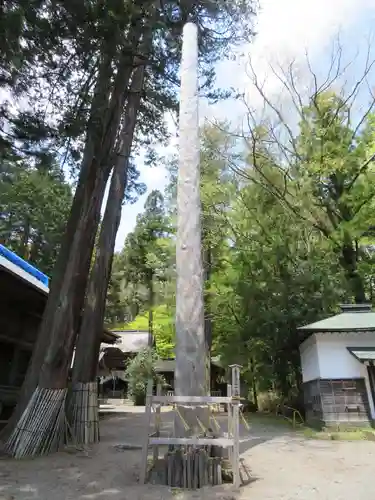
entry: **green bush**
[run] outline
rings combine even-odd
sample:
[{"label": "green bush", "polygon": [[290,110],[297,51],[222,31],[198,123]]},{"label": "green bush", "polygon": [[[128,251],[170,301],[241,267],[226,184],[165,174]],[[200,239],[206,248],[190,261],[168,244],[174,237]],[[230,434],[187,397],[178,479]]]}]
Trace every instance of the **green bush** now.
[{"label": "green bush", "polygon": [[[174,310],[166,305],[160,304],[153,309],[153,334],[156,341],[156,350],[159,356],[165,359],[175,357],[174,349],[175,345],[175,337],[174,314]],[[137,316],[131,323],[115,325],[115,328],[121,329],[138,330],[143,330],[147,331],[149,327],[149,311],[145,311]]]},{"label": "green bush", "polygon": [[144,405],[148,381],[151,379],[154,383],[164,385],[165,381],[163,377],[155,372],[155,365],[159,358],[153,349],[147,348],[141,351],[129,362],[125,372],[125,375],[128,382],[128,392],[136,405]]},{"label": "green bush", "polygon": [[284,398],[280,395],[272,391],[269,391],[258,394],[258,410],[261,412],[266,412],[275,413],[279,405],[282,404]]}]

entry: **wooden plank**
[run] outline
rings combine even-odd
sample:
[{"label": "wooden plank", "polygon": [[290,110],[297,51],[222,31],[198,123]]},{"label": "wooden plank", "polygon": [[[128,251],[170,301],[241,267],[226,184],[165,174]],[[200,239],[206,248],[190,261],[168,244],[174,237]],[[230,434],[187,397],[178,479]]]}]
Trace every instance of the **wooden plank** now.
[{"label": "wooden plank", "polygon": [[187,455],[187,487],[188,489],[192,489],[192,464],[193,456],[191,452],[188,452]]},{"label": "wooden plank", "polygon": [[[161,408],[159,404],[155,409],[155,432],[154,437],[159,437],[160,435],[160,430]],[[159,450],[157,446],[154,446],[153,453],[153,460],[155,465],[157,461],[159,454]],[[162,389],[161,384],[157,384],[157,395],[160,396],[162,395]]]},{"label": "wooden plank", "polygon": [[187,476],[188,478],[188,474],[187,463],[188,465],[187,458],[187,454],[183,453],[182,455],[182,459],[183,477],[183,488],[186,489],[188,488],[188,481]]},{"label": "wooden plank", "polygon": [[[228,429],[228,438],[232,438],[233,437],[232,424],[232,411],[233,409],[231,405],[228,405],[227,408]],[[231,384],[227,384],[227,396],[231,398],[232,396],[232,388]],[[229,448],[228,456],[229,460],[232,460],[233,450],[232,448]]]},{"label": "wooden plank", "polygon": [[161,437],[157,438],[149,438],[149,445],[155,446],[156,445],[182,445],[205,446],[218,446],[226,448],[229,447],[234,446],[234,440],[226,438],[198,438],[194,437],[188,438],[166,437]]},{"label": "wooden plank", "polygon": [[199,487],[199,455],[198,453],[194,453],[193,458],[194,456],[193,475],[193,488],[196,489]]},{"label": "wooden plank", "polygon": [[[240,487],[241,477],[240,479],[239,462],[240,455],[239,450],[239,405],[232,405],[232,415],[233,437],[233,441],[234,443],[232,451],[233,452],[232,461],[233,480],[233,484],[236,489]],[[231,395],[239,397],[240,395],[240,369],[239,365],[232,365],[232,382]]]},{"label": "wooden plank", "polygon": [[150,427],[151,421],[152,409],[151,405],[152,391],[152,381],[149,381],[147,386],[146,405],[145,414],[146,412],[146,430],[144,434],[144,438],[142,450],[142,455],[140,473],[140,484],[145,484],[147,475],[147,460],[148,456],[149,436]]},{"label": "wooden plank", "polygon": [[225,404],[223,403],[232,404],[238,404],[241,402],[238,400],[233,400],[229,397],[222,397],[200,396],[152,396],[152,404],[171,404],[175,403],[186,404]]},{"label": "wooden plank", "polygon": [[233,449],[232,462],[233,480],[233,484],[235,488],[239,488],[240,486],[239,460],[239,408],[236,404],[233,408],[233,416],[232,420],[233,430],[233,444],[234,442]]}]

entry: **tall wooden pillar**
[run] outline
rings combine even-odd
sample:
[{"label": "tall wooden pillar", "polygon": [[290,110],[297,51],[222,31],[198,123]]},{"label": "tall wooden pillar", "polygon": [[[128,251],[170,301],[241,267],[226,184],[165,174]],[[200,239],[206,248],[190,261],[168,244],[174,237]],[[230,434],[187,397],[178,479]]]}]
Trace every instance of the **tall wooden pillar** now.
[{"label": "tall wooden pillar", "polygon": [[[181,74],[179,132],[179,163],[177,197],[177,225],[176,258],[177,283],[176,294],[176,349],[175,394],[182,396],[194,396],[207,395],[209,388],[209,369],[204,327],[204,307],[203,291],[204,282],[201,237],[200,168],[199,124],[198,111],[198,36],[197,27],[192,23],[187,23],[184,28],[182,53]],[[176,428],[177,434],[182,431]]]}]

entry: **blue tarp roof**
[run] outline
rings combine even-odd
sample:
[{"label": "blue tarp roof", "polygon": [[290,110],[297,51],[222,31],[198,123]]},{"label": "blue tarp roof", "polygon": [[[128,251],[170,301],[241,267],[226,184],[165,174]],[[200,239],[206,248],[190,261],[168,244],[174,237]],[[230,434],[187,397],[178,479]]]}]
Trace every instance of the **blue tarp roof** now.
[{"label": "blue tarp roof", "polygon": [[49,287],[49,278],[43,273],[23,259],[13,252],[4,246],[0,244],[0,255],[2,256],[35,278],[42,283],[47,287]]}]

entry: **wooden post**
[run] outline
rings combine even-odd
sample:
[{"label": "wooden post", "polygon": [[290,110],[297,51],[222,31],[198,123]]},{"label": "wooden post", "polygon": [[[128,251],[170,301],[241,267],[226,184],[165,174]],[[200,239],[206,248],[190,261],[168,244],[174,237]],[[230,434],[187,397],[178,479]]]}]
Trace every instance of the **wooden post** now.
[{"label": "wooden post", "polygon": [[[228,429],[228,438],[234,437],[233,436],[233,432],[232,411],[232,404],[227,404],[227,409],[228,417],[227,415]],[[232,388],[231,384],[227,384],[227,397],[231,397],[232,395]],[[232,448],[228,448],[228,459],[232,462],[233,452]]]},{"label": "wooden post", "polygon": [[148,465],[147,462],[148,458],[149,436],[151,419],[152,405],[151,407],[152,399],[152,395],[153,381],[149,380],[147,385],[146,402],[146,407],[145,411],[146,415],[146,431],[143,437],[142,457],[141,461],[140,476],[139,480],[140,484],[145,484],[147,476],[147,469]]},{"label": "wooden post", "polygon": [[240,365],[235,364],[230,366],[232,373],[232,389],[233,411],[232,425],[233,429],[233,450],[232,461],[233,483],[235,488],[239,488],[241,479],[240,480],[239,460],[240,456],[239,449],[239,415],[240,393]]},{"label": "wooden post", "polygon": [[[160,428],[161,408],[160,404],[158,404],[155,409],[155,437],[159,437],[160,435]],[[159,448],[156,444],[154,447],[153,445],[153,460],[154,466],[156,466],[159,455]],[[158,383],[156,392],[157,396],[161,396],[162,394],[162,388],[161,384]]]},{"label": "wooden post", "polygon": [[[209,383],[207,366],[207,350],[205,341],[203,287],[204,283],[201,240],[200,173],[199,165],[200,157],[198,107],[198,30],[194,23],[184,25],[181,68],[180,113],[179,120],[180,129],[179,150],[179,162],[177,198],[176,281],[176,350],[175,395],[180,396],[208,395]],[[196,426],[195,417],[196,411],[189,412],[181,408],[192,429]],[[177,416],[175,420],[175,430],[176,436],[186,435],[186,430]],[[206,420],[200,412],[200,419]]]}]

